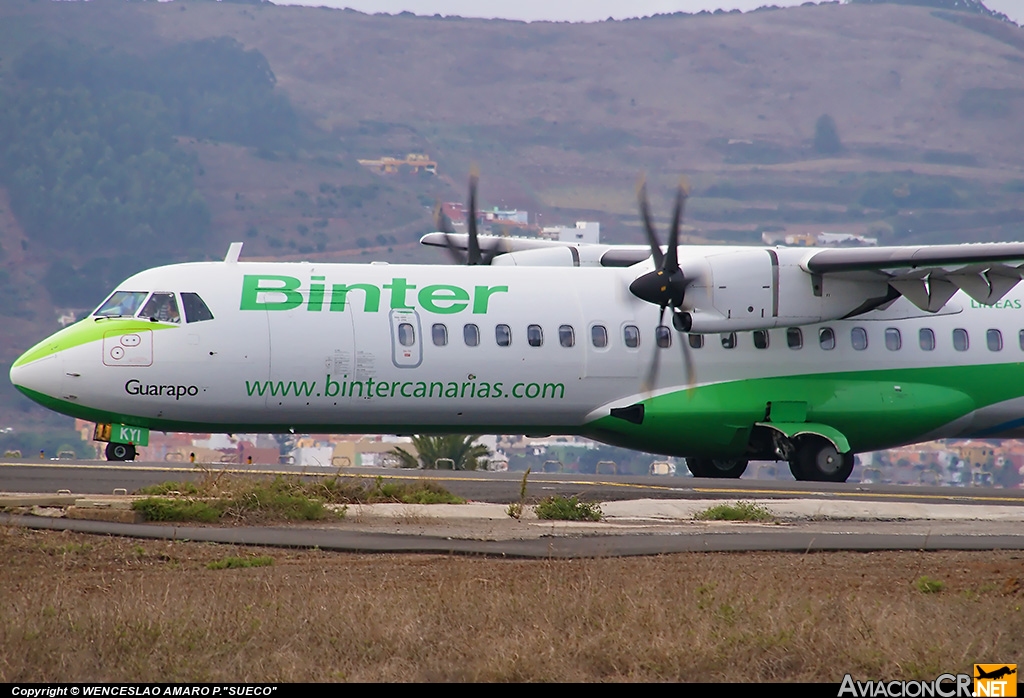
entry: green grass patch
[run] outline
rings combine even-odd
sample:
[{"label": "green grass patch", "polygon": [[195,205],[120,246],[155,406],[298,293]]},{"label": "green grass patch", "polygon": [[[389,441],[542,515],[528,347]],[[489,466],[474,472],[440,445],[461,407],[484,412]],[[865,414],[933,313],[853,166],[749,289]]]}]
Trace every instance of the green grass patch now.
[{"label": "green grass patch", "polygon": [[230,556],[222,559],[210,562],[206,565],[207,569],[215,570],[259,567],[270,566],[274,564],[274,559],[269,556],[239,557],[234,556]]},{"label": "green grass patch", "polygon": [[396,503],[419,504],[458,504],[465,503],[464,499],[452,493],[434,481],[419,481],[412,483],[387,481],[380,477],[375,478],[372,484],[352,479],[331,477],[315,484],[315,490],[329,502],[339,504]]},{"label": "green grass patch", "polygon": [[698,520],[711,521],[769,521],[774,520],[773,514],[766,508],[759,504],[747,502],[737,502],[735,503],[725,503],[712,506],[696,514],[694,518]]},{"label": "green grass patch", "polygon": [[249,519],[319,520],[327,517],[329,511],[325,506],[325,501],[311,492],[309,483],[304,483],[300,478],[287,478],[278,476],[270,481],[260,480],[249,482],[224,499],[226,516]]},{"label": "green grass patch", "polygon": [[200,489],[195,483],[186,481],[179,482],[171,481],[148,486],[139,489],[137,493],[155,496],[178,495],[185,495],[194,496],[200,494]]},{"label": "green grass patch", "polygon": [[89,552],[93,547],[87,543],[68,543],[57,546],[42,546],[41,549],[46,553],[50,555],[58,556],[81,554]]},{"label": "green grass patch", "polygon": [[599,521],[604,517],[599,504],[582,502],[575,496],[567,497],[556,495],[544,499],[535,506],[535,512],[540,519],[550,520]]},{"label": "green grass patch", "polygon": [[[390,502],[416,504],[464,503],[464,499],[453,494],[434,481],[419,481],[414,483],[390,482],[378,477],[370,484],[350,477],[306,478],[278,476],[272,479],[248,479],[208,478],[197,485],[189,482],[167,482],[141,489],[139,493],[153,495],[135,502],[132,508],[144,515],[146,521],[187,521],[211,523],[227,518],[249,521],[310,521],[346,515],[345,504]],[[327,505],[343,505],[339,509]]]},{"label": "green grass patch", "polygon": [[150,497],[133,502],[132,508],[143,515],[146,521],[163,522],[195,522],[212,523],[218,521],[223,514],[223,508],[220,502],[212,504],[202,500],[177,499],[158,497]]},{"label": "green grass patch", "polygon": [[922,593],[937,593],[943,591],[945,587],[945,583],[940,580],[925,575],[921,575],[914,583],[915,588]]}]

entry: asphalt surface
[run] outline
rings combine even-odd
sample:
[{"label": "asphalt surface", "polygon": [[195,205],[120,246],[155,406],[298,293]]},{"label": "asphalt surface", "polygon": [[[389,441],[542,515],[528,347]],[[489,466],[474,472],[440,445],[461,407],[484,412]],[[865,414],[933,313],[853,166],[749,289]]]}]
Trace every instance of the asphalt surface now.
[{"label": "asphalt surface", "polygon": [[[391,468],[325,468],[294,466],[148,463],[140,462],[111,463],[102,461],[0,460],[0,491],[50,493],[65,490],[78,494],[109,494],[119,487],[133,493],[145,486],[168,481],[197,480],[224,472],[229,475],[298,475],[313,476],[338,475],[372,480],[377,477],[401,480],[430,479],[441,483],[453,493],[470,500],[507,504],[519,501],[523,472],[511,472],[395,470]],[[1024,491],[1008,489],[839,483],[824,483],[747,479],[731,480],[665,476],[587,475],[536,472],[527,477],[527,496],[576,495],[589,501],[610,501],[645,498],[658,499],[729,499],[754,497],[787,499],[792,497],[839,498],[880,501],[994,503],[1010,506],[1024,506]]]},{"label": "asphalt surface", "polygon": [[[344,519],[326,523],[268,526],[197,526],[117,523],[61,518],[61,509],[32,509],[34,515],[0,514],[0,524],[67,530],[140,538],[157,538],[364,552],[408,552],[526,557],[582,557],[663,554],[690,551],[969,550],[1024,549],[1024,491],[999,489],[814,483],[760,480],[720,480],[657,476],[588,476],[538,472],[527,477],[527,501],[558,493],[602,504],[605,520],[591,523],[540,521],[531,513],[516,521],[506,514],[506,504],[519,501],[523,474],[352,468],[340,470],[274,466],[194,466],[190,464],[44,461],[0,462],[0,492],[42,494],[68,490],[75,495],[109,495],[118,489],[133,492],[146,484],[227,475],[336,475],[365,479],[431,479],[469,500],[471,504],[418,506],[397,504],[358,505],[350,507]],[[696,521],[694,515],[721,500],[754,502],[769,510],[775,518],[769,523]]]}]

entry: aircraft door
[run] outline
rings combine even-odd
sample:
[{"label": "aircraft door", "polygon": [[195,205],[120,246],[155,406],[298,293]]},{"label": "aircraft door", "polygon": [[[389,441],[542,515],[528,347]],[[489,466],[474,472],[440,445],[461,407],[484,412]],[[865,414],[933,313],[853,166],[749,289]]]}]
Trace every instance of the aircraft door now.
[{"label": "aircraft door", "polygon": [[311,412],[332,413],[335,408],[350,404],[350,395],[344,386],[355,377],[357,360],[355,346],[353,314],[347,309],[342,312],[306,312],[300,309],[268,312],[271,348],[270,375],[265,394],[267,406],[277,409],[293,407],[300,416],[309,416]]},{"label": "aircraft door", "polygon": [[420,319],[417,312],[412,309],[394,309],[389,312],[392,352],[392,362],[398,368],[417,368],[422,362],[422,336]]}]

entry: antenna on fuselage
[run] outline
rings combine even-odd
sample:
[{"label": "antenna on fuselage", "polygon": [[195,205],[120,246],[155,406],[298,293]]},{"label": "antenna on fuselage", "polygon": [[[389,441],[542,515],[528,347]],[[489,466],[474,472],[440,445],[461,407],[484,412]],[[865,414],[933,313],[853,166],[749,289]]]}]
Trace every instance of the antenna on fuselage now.
[{"label": "antenna on fuselage", "polygon": [[231,242],[227,253],[223,262],[232,264],[238,262],[243,245],[243,242]]}]

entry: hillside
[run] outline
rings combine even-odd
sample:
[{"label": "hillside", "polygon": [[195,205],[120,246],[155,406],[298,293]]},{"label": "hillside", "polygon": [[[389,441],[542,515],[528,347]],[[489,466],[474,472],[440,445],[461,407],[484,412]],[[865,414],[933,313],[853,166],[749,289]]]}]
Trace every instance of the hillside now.
[{"label": "hillside", "polygon": [[[0,91],[22,96],[39,87],[24,66],[31,51],[75,41],[94,55],[142,65],[171,55],[174,69],[205,41],[230,39],[273,72],[266,93],[294,110],[294,134],[287,139],[241,138],[243,114],[202,131],[177,129],[167,157],[192,164],[194,189],[209,213],[193,236],[160,236],[163,246],[133,242],[130,229],[114,246],[102,233],[64,245],[39,235],[18,209],[17,189],[0,193],[0,283],[7,297],[0,361],[7,366],[20,351],[55,328],[58,307],[94,305],[117,278],[164,260],[220,257],[231,240],[245,240],[247,256],[441,262],[445,258],[414,243],[430,226],[429,206],[437,199],[462,199],[470,163],[479,163],[483,205],[526,208],[547,224],[599,219],[607,241],[638,241],[634,187],[639,172],[647,172],[655,207],[666,219],[671,189],[684,172],[694,184],[688,220],[693,238],[754,242],[762,231],[815,232],[825,229],[878,235],[884,243],[1024,238],[1024,68],[1024,29],[985,15],[906,4],[833,4],[777,10],[579,24],[368,15],[346,10],[212,2],[38,2],[11,0],[0,5]],[[438,175],[377,176],[357,164],[356,159],[424,152],[438,162]],[[1,383],[0,425],[42,413],[3,414],[29,407]],[[834,148],[815,138],[821,116],[832,116],[840,143]],[[162,94],[171,112],[183,100]],[[87,83],[96,71],[81,70]]]}]

